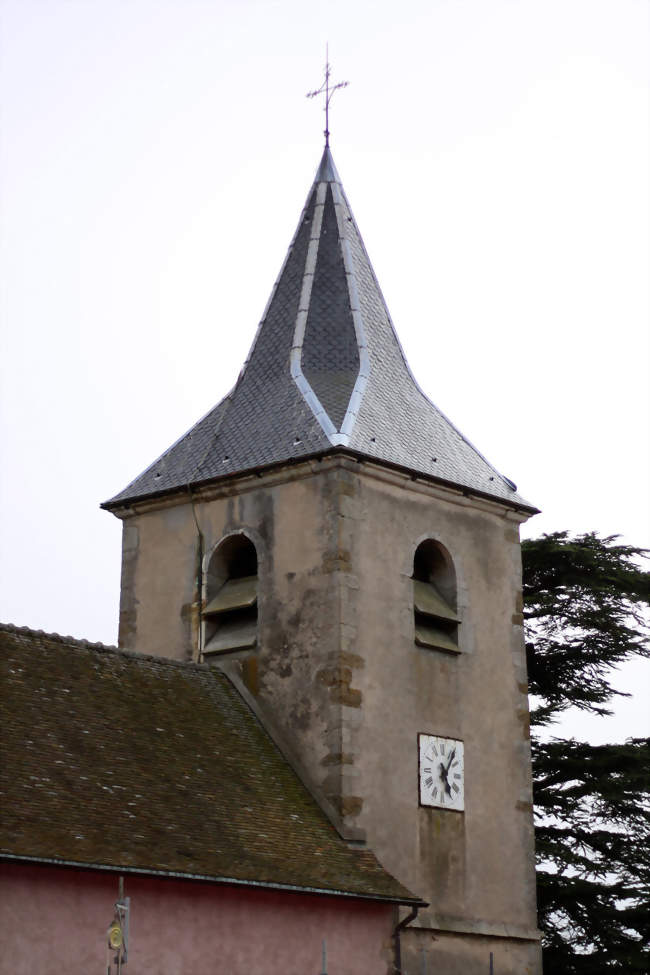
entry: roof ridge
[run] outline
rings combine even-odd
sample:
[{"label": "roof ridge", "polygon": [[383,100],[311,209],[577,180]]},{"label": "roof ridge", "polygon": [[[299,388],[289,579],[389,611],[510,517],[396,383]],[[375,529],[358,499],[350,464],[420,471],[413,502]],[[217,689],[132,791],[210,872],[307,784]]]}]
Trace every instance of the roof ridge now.
[{"label": "roof ridge", "polygon": [[36,636],[44,636],[55,641],[67,644],[73,644],[83,648],[113,651],[116,651],[120,648],[111,644],[105,644],[99,641],[90,641],[84,638],[77,638],[70,635],[65,635],[57,633],[0,621],[0,630],[22,634],[28,634]]},{"label": "roof ridge", "polygon": [[[169,455],[192,434],[195,429],[205,421],[225,403],[223,414],[219,416],[216,429],[217,434],[220,427],[235,389],[243,372],[243,366],[237,383],[213,406],[209,409],[190,427],[184,430],[170,446],[166,449],[150,464],[145,473],[155,469]],[[190,481],[181,487],[191,487],[191,480],[203,461],[205,454],[200,463],[196,465],[196,469],[189,475]],[[139,475],[126,486],[120,495],[124,493],[143,476]],[[100,508],[107,508],[114,499],[110,499],[100,504]]]},{"label": "roof ridge", "polygon": [[126,648],[60,634],[4,622],[0,622],[0,631],[35,637],[43,637],[74,649],[94,651],[147,661],[151,661],[165,665],[207,672],[215,672],[207,664],[194,661],[185,661],[154,654],[148,654]]},{"label": "roof ridge", "polygon": [[378,292],[383,302],[389,325],[392,330],[394,339],[404,365],[417,391],[429,407],[433,408],[454,430],[458,435],[506,484],[510,489],[516,492],[517,488],[513,481],[501,473],[447,415],[426,393],[413,372],[386,301],[379,281],[370,258],[365,242],[361,234],[344,189],[339,181],[339,189],[347,207],[358,235],[359,246],[363,252]]},{"label": "roof ridge", "polygon": [[200,472],[201,467],[213,446],[219,435],[220,429],[231,405],[234,393],[242,378],[245,366],[241,370],[235,385],[205,417],[222,405],[223,407],[204,452],[192,471],[188,480],[187,488],[190,492],[194,477]]}]

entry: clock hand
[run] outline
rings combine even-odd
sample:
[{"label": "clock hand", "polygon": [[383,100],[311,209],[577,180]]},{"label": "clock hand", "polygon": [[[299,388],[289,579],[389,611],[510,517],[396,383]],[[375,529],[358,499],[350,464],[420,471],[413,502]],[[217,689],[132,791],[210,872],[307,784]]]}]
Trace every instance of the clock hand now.
[{"label": "clock hand", "polygon": [[447,776],[448,769],[445,769],[444,763],[440,763],[439,768],[439,773],[442,780],[444,784],[444,788],[447,794],[450,796],[452,795],[450,786],[448,781]]},{"label": "clock hand", "polygon": [[454,747],[451,752],[449,758],[449,760],[447,764],[445,772],[448,773],[451,767],[452,762],[454,758],[456,752],[456,748]]}]

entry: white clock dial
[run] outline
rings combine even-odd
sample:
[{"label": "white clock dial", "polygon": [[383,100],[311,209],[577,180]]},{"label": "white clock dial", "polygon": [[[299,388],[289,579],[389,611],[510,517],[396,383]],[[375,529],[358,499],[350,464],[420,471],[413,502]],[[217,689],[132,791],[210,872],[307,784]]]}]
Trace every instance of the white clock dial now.
[{"label": "white clock dial", "polygon": [[460,811],[464,810],[464,750],[463,741],[421,733],[418,737],[419,743],[419,802],[424,806]]}]

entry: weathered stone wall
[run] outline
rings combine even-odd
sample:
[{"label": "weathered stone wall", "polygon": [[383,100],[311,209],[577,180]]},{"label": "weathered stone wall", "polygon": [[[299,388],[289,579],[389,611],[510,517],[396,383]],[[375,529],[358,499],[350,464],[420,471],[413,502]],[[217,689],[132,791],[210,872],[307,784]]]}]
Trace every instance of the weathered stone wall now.
[{"label": "weathered stone wall", "polygon": [[[506,911],[510,922],[525,926],[534,920],[534,877],[532,873],[532,816],[526,676],[521,613],[521,564],[516,520],[502,508],[460,496],[436,497],[426,487],[385,476],[359,476],[355,497],[347,502],[358,532],[352,563],[359,582],[350,611],[357,624],[357,651],[365,663],[358,682],[363,696],[363,718],[359,738],[359,754],[367,757],[361,767],[360,790],[365,802],[358,821],[370,833],[391,836],[397,822],[410,820],[412,827],[393,836],[382,862],[431,903],[431,912],[468,915],[499,922]],[[457,576],[460,654],[449,654],[414,645],[411,573],[415,548],[425,536],[441,542],[451,554]],[[417,807],[417,734],[422,732],[460,739],[465,742],[465,813]]]},{"label": "weathered stone wall", "polygon": [[[408,929],[402,933],[402,971],[407,975],[420,975],[424,972],[433,975],[486,975],[493,971],[495,975],[541,975],[540,949],[536,941],[507,937],[490,936],[474,932],[456,933],[442,930]],[[490,968],[490,955],[492,955],[492,968]]]},{"label": "weathered stone wall", "polygon": [[[468,945],[487,937],[503,949],[499,975],[538,971],[528,719],[522,624],[521,575],[518,524],[523,517],[499,505],[340,456],[238,481],[196,496],[192,503],[153,506],[126,519],[123,577],[130,587],[122,595],[123,642],[142,652],[188,657],[197,654],[201,550],[204,572],[213,549],[228,532],[244,531],[257,546],[259,562],[259,648],[250,662],[231,664],[304,770],[310,785],[334,805],[344,836],[365,837],[385,867],[431,905],[416,923]],[[434,538],[450,552],[456,573],[460,653],[451,654],[415,646],[411,574],[415,549],[424,538]],[[465,811],[461,813],[418,806],[418,732],[462,739],[465,744]],[[404,932],[405,952],[410,951],[419,933]]]},{"label": "weathered stone wall", "polygon": [[[263,478],[246,478],[210,494],[178,499],[176,503],[145,506],[125,519],[124,526],[120,644],[140,652],[189,659],[198,657],[199,641],[200,595],[212,552],[227,535],[243,531],[255,544],[258,557],[259,635],[257,652],[238,655],[225,667],[239,677],[276,721],[315,786],[321,787],[337,809],[349,811],[347,798],[342,793],[342,741],[341,708],[353,704],[356,715],[361,695],[352,685],[351,668],[342,664],[340,648],[340,580],[350,562],[350,552],[339,535],[339,467],[315,463]],[[352,812],[358,812],[358,800],[352,799]]]}]

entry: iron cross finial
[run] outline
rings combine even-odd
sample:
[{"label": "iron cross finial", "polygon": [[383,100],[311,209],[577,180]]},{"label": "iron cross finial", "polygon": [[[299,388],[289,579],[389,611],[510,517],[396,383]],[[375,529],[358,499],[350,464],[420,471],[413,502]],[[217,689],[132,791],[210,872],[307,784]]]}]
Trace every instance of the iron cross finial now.
[{"label": "iron cross finial", "polygon": [[329,105],[334,92],[339,89],[348,86],[349,82],[347,81],[340,82],[332,86],[330,84],[331,69],[328,58],[328,44],[326,46],[325,80],[319,89],[307,93],[306,97],[313,98],[321,94],[325,94],[325,105],[326,125],[324,133],[325,137],[325,146],[329,148]]}]

